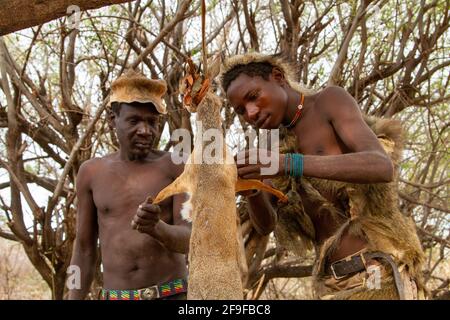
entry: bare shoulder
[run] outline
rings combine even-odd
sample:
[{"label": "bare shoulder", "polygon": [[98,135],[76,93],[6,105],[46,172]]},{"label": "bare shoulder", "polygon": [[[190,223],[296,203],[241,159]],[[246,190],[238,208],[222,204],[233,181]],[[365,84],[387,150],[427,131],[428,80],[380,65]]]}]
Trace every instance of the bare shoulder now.
[{"label": "bare shoulder", "polygon": [[115,157],[115,154],[110,154],[103,157],[95,157],[85,161],[81,164],[79,171],[79,175],[81,173],[89,172],[100,167],[105,166]]},{"label": "bare shoulder", "polygon": [[328,86],[318,93],[316,99],[316,106],[323,112],[331,117],[348,114],[348,115],[352,114],[360,116],[361,112],[358,105],[356,101],[344,88],[337,86]]},{"label": "bare shoulder", "polygon": [[168,170],[169,168],[170,176],[174,179],[176,178],[183,172],[184,168],[184,162],[178,163],[181,161],[174,161],[174,158],[173,160],[175,154],[171,152],[164,152],[164,154],[162,157],[162,159],[167,166]]},{"label": "bare shoulder", "polygon": [[78,171],[78,177],[86,175],[88,175],[97,167],[102,164],[102,158],[94,158],[87,160],[82,163]]},{"label": "bare shoulder", "polygon": [[86,191],[90,189],[91,189],[91,182],[95,172],[101,160],[100,158],[92,158],[82,163],[78,171],[76,179],[76,188],[79,195],[82,190]]},{"label": "bare shoulder", "polygon": [[92,158],[83,162],[80,167],[77,174],[77,179],[80,183],[80,181],[86,181],[84,182],[90,181],[90,180],[95,174],[95,172],[104,167],[107,166],[116,155],[117,154],[111,154],[103,157],[98,157]]},{"label": "bare shoulder", "polygon": [[320,91],[317,95],[317,99],[323,100],[334,99],[353,99],[353,98],[347,91],[347,90],[339,86],[332,85],[326,87]]},{"label": "bare shoulder", "polygon": [[[173,156],[174,154],[171,152],[159,150],[153,150],[151,154],[148,159],[150,160],[149,165],[153,167],[155,165],[170,178],[174,179],[182,173],[184,169],[184,163],[176,164],[180,161],[174,161]],[[175,159],[178,160],[180,159]]]}]

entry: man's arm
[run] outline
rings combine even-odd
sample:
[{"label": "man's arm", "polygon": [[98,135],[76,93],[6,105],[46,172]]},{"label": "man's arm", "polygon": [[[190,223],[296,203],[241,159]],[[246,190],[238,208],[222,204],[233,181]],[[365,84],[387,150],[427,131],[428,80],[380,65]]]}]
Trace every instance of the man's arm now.
[{"label": "man's arm", "polygon": [[90,180],[93,175],[93,165],[92,160],[83,164],[78,172],[76,186],[78,202],[77,215],[77,228],[75,241],[72,255],[71,264],[79,268],[81,277],[80,288],[70,289],[68,298],[71,300],[81,300],[85,298],[89,290],[94,275],[96,259],[98,233],[97,212],[94,202],[90,184]]},{"label": "man's arm", "polygon": [[[187,199],[187,194],[179,194],[172,197],[172,216],[173,224],[169,224],[160,219],[159,215],[161,211],[159,205],[149,204],[142,204],[138,210],[136,215],[132,223],[133,228],[141,232],[149,234],[163,244],[168,250],[179,253],[187,254],[189,250],[189,246],[191,230],[191,223],[183,219],[181,212],[182,210],[182,205]],[[169,171],[173,176],[174,181],[182,172],[184,167],[181,165],[175,165],[168,158],[168,161],[171,165]]]},{"label": "man's arm", "polygon": [[[266,192],[262,191],[259,191],[246,195],[248,203],[249,216],[253,225],[258,233],[262,235],[266,235],[272,232],[275,228],[277,220],[277,215],[275,210],[273,206],[274,197],[270,194]],[[264,183],[273,187],[269,180],[264,180]]]},{"label": "man's arm", "polygon": [[357,103],[344,89],[337,87],[328,87],[321,95],[318,105],[322,112],[326,115],[337,134],[341,140],[352,153],[337,155],[322,156],[304,155],[304,175],[307,176],[341,181],[357,183],[367,183],[390,182],[393,178],[393,166],[391,161],[385,152],[375,135],[363,119]]},{"label": "man's arm", "polygon": [[[349,152],[344,154],[319,156],[313,155],[304,155],[303,176],[357,183],[371,183],[390,182],[393,178],[393,165],[375,135],[363,119],[357,103],[344,89],[337,87],[328,87],[322,92],[316,102],[315,112],[320,112],[328,121]],[[244,179],[259,179],[263,177],[281,176],[285,174],[285,154],[280,154],[278,158],[278,172],[272,175],[262,175],[260,168],[269,166],[260,163],[254,164],[248,164],[250,159],[256,159],[256,155],[259,151],[257,148],[239,153],[237,157],[238,161],[238,175]]]},{"label": "man's arm", "polygon": [[152,235],[154,237],[166,246],[167,249],[174,252],[185,254],[187,254],[189,250],[189,246],[191,230],[191,223],[190,223],[182,218],[181,213],[182,203],[187,200],[187,196],[184,194],[178,194],[173,197],[173,225],[168,224],[161,220],[155,225],[155,229]]}]

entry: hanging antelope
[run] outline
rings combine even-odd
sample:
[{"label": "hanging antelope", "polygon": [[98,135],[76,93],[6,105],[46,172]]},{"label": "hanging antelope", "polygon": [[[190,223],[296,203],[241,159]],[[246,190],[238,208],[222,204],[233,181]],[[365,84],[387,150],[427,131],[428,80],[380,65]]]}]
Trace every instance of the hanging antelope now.
[{"label": "hanging antelope", "polygon": [[171,196],[178,193],[186,193],[190,195],[192,230],[190,242],[189,261],[188,299],[243,299],[243,287],[239,263],[245,263],[242,259],[242,246],[240,248],[237,219],[235,193],[243,190],[256,189],[264,190],[272,193],[284,201],[285,197],[282,193],[269,187],[258,180],[238,180],[236,166],[230,152],[227,148],[223,138],[222,126],[220,112],[222,101],[210,88],[210,79],[217,75],[221,59],[216,59],[210,73],[204,78],[198,74],[193,63],[189,61],[189,73],[184,79],[184,106],[191,112],[197,112],[197,121],[201,121],[204,131],[211,129],[219,130],[221,134],[214,138],[219,139],[213,143],[220,145],[222,150],[221,159],[216,163],[208,164],[203,161],[203,152],[212,142],[206,141],[199,136],[195,138],[194,148],[185,166],[184,172],[170,185],[161,191],[153,201],[158,203]]}]

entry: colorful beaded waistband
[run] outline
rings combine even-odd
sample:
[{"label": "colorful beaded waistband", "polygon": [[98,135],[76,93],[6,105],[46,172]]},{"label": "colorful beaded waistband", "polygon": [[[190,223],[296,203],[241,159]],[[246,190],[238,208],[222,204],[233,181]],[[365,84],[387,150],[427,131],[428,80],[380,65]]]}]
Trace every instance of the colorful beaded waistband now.
[{"label": "colorful beaded waistband", "polygon": [[151,300],[155,299],[162,298],[174,295],[187,292],[187,281],[184,279],[177,279],[167,283],[146,288],[142,289],[132,290],[108,290],[102,289],[101,293],[100,300]]}]

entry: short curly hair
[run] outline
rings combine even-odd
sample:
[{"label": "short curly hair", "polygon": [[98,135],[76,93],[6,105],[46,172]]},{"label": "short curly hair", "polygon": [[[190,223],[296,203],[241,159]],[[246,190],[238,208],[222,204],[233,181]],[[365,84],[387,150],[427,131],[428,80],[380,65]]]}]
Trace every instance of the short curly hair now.
[{"label": "short curly hair", "polygon": [[268,80],[271,73],[274,67],[271,63],[267,62],[253,62],[246,64],[240,64],[236,66],[227,72],[222,76],[222,86],[226,93],[232,81],[233,81],[242,73],[247,75],[251,77],[259,76],[266,80]]}]

